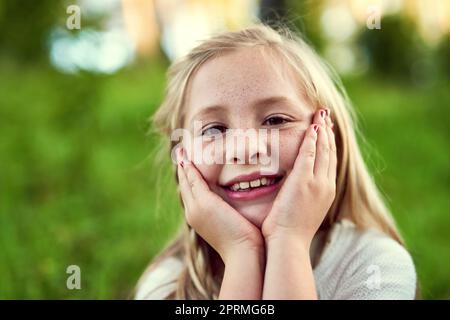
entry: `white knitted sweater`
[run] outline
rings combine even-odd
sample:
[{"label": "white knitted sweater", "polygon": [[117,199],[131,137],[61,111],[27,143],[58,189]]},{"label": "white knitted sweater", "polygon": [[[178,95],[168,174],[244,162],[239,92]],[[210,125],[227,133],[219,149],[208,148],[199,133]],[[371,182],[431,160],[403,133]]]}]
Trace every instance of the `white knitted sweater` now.
[{"label": "white knitted sweater", "polygon": [[[319,262],[313,271],[318,295],[320,299],[410,299],[414,299],[416,288],[416,273],[412,258],[405,248],[389,237],[375,230],[358,231],[351,221],[345,219],[333,225],[329,240],[325,246]],[[142,279],[138,285],[135,299],[164,299],[175,290],[175,280],[183,267],[182,261],[175,258],[167,258],[156,268]]]}]

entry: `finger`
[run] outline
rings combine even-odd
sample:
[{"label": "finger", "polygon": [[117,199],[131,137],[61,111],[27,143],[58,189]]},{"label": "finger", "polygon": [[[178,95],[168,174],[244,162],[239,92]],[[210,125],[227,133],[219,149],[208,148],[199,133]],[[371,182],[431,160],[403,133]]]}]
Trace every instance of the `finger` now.
[{"label": "finger", "polygon": [[327,130],[329,145],[329,158],[328,177],[333,181],[335,181],[337,172],[337,151],[335,137],[334,133],[332,129],[333,126],[327,126]]},{"label": "finger", "polygon": [[320,175],[326,177],[328,173],[328,164],[329,160],[328,149],[329,149],[328,144],[328,136],[325,129],[326,125],[326,119],[328,114],[326,109],[322,108],[317,111],[313,119],[314,123],[318,124],[319,126],[317,142],[316,151],[316,156],[314,168],[314,176],[319,176]]},{"label": "finger", "polygon": [[322,109],[324,108],[320,109],[315,113],[315,114],[313,118],[313,123],[320,125],[326,125],[327,112],[326,109]]},{"label": "finger", "polygon": [[334,125],[331,117],[331,110],[327,108],[326,110],[325,108],[327,115],[327,117],[325,119],[326,124],[333,130]]},{"label": "finger", "polygon": [[326,177],[328,176],[329,160],[329,148],[328,135],[326,131],[326,126],[320,124],[317,134],[316,156],[315,160],[314,169],[314,176]]},{"label": "finger", "polygon": [[304,138],[299,150],[299,153],[296,160],[294,165],[293,172],[296,175],[313,177],[314,164],[316,155],[316,145],[318,125],[313,123],[305,132]]},{"label": "finger", "polygon": [[195,200],[200,200],[210,191],[207,184],[194,164],[185,158],[184,163],[184,170],[192,195]]},{"label": "finger", "polygon": [[187,209],[191,207],[194,200],[193,197],[192,192],[185,173],[183,168],[179,162],[177,169],[177,173],[179,182],[179,186],[182,198],[186,209]]},{"label": "finger", "polygon": [[336,178],[337,172],[337,152],[335,136],[334,131],[334,124],[331,117],[331,110],[328,108],[326,108],[326,114],[325,121],[327,125],[327,130],[328,138],[330,149],[330,153],[329,157],[330,159],[329,163],[328,176],[330,179],[335,180]]}]

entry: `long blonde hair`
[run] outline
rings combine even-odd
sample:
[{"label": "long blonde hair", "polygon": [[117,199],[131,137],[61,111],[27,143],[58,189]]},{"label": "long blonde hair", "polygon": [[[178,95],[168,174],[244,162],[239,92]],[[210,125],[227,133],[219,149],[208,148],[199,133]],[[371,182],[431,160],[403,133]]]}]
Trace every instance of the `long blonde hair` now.
[{"label": "long blonde hair", "polygon": [[[241,30],[221,33],[204,41],[194,48],[186,55],[173,62],[167,73],[168,82],[163,102],[152,118],[153,128],[167,137],[177,128],[182,127],[184,112],[184,101],[189,81],[201,65],[210,59],[244,47],[257,47],[266,48],[292,68],[302,83],[304,92],[316,108],[323,106],[330,108],[335,128],[338,158],[336,197],[320,229],[327,230],[336,222],[344,217],[350,219],[359,229],[376,228],[402,244],[404,244],[384,200],[367,168],[360,151],[356,136],[359,132],[356,126],[354,111],[346,93],[338,77],[332,70],[315,52],[300,35],[281,25],[272,27],[259,22],[252,26]],[[177,281],[177,290],[168,298],[193,299],[212,299],[217,298],[220,285],[220,275],[215,274],[211,264],[213,259],[217,258],[215,251],[185,223],[183,230],[177,239],[156,258],[147,270],[148,272],[163,259],[170,256],[177,256],[184,261],[184,269]],[[176,142],[171,141],[170,150],[174,147]]]}]

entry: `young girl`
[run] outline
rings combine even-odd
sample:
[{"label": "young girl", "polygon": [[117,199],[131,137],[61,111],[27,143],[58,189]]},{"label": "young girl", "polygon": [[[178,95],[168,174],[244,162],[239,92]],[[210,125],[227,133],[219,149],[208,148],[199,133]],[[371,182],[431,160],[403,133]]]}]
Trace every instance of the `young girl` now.
[{"label": "young girl", "polygon": [[[153,118],[155,127],[169,138],[176,129],[184,128],[203,148],[199,151],[184,139],[180,144],[171,141],[172,155],[176,153],[175,169],[186,220],[184,232],[153,261],[138,283],[135,299],[414,299],[416,290],[416,273],[411,257],[405,248],[391,216],[363,160],[357,142],[351,105],[336,77],[305,41],[285,28],[274,29],[261,23],[240,31],[223,33],[203,42],[171,66],[165,100]],[[239,153],[227,144],[223,149],[224,161],[208,162],[198,161],[195,153],[208,151],[230,132],[237,129],[264,129],[277,132],[276,140],[244,144]],[[259,160],[270,157],[268,150],[277,142],[270,155],[277,158],[276,166],[263,166]]]}]

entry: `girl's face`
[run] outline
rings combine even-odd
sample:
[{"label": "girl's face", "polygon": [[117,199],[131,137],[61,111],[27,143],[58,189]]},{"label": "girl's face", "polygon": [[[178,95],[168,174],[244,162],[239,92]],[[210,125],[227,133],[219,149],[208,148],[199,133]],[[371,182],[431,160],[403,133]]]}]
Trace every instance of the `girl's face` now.
[{"label": "girl's face", "polygon": [[[280,188],[292,169],[306,129],[312,122],[314,110],[301,93],[300,84],[291,70],[280,63],[277,65],[266,60],[257,48],[243,48],[208,61],[199,68],[190,82],[185,101],[187,107],[185,117],[184,127],[190,131],[196,141],[200,141],[203,151],[214,149],[213,144],[220,140],[209,139],[220,136],[225,138],[225,132],[236,132],[235,129],[268,129],[268,139],[248,140],[245,144],[233,143],[223,143],[223,160],[216,163],[195,160],[194,151],[194,144],[185,145],[188,155],[202,174],[210,189],[256,226],[260,227],[270,210]],[[271,165],[263,164],[251,160],[267,158],[271,152]],[[270,133],[273,129],[278,130],[278,143],[276,147]]]}]

